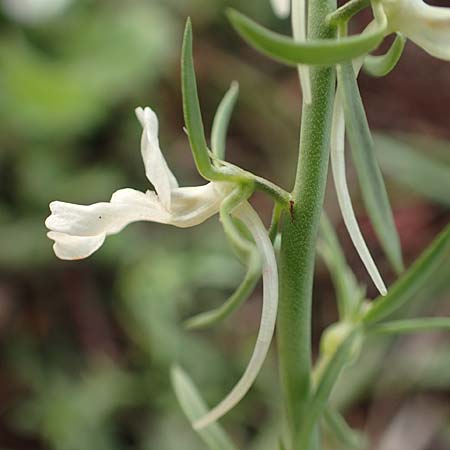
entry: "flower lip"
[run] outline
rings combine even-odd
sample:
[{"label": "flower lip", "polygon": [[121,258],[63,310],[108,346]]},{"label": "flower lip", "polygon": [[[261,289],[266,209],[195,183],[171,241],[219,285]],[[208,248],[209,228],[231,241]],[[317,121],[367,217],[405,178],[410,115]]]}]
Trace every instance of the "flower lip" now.
[{"label": "flower lip", "polygon": [[87,257],[100,248],[107,236],[119,232],[129,224],[136,221],[149,221],[181,227],[190,227],[200,224],[219,211],[221,203],[231,190],[234,184],[222,181],[208,183],[204,185],[191,187],[179,187],[176,179],[168,167],[160,148],[158,138],[158,120],[155,113],[149,108],[136,108],[136,115],[142,126],[141,151],[148,179],[154,185],[156,192],[148,191],[144,193],[130,188],[120,189],[113,194],[109,202],[101,202],[89,205],[80,205],[57,201],[50,203],[51,214],[44,223],[50,231],[48,237],[55,241],[54,248],[56,255],[62,259],[79,259]]},{"label": "flower lip", "polygon": [[86,258],[100,248],[106,237],[104,233],[97,236],[72,236],[68,234],[60,233],[53,231],[47,232],[47,237],[55,241],[53,248],[57,257],[64,260],[78,260]]}]

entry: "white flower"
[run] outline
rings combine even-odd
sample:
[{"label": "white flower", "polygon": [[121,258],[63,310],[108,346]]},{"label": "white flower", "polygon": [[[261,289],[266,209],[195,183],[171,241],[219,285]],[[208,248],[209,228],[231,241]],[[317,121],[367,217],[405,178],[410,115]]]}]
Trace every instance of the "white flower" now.
[{"label": "white flower", "polygon": [[62,13],[73,0],[2,0],[2,7],[6,15],[19,22],[30,24],[40,23],[50,19]]},{"label": "white flower", "polygon": [[85,206],[55,201],[50,204],[51,215],[46,219],[46,225],[49,230],[48,237],[55,241],[54,248],[55,254],[62,259],[81,259],[87,257],[100,248],[107,235],[118,233],[129,224],[136,221],[150,221],[182,227],[191,227],[199,224],[218,212],[223,199],[228,195],[233,185],[225,182],[213,182],[197,187],[179,187],[176,178],[169,169],[159,146],[158,135],[158,120],[154,112],[149,108],[136,108],[136,114],[143,128],[141,143],[141,151],[147,177],[154,187],[156,192],[148,191],[144,193],[136,190],[127,188],[116,191],[109,202],[103,202]]},{"label": "white flower", "polygon": [[392,31],[399,31],[431,55],[444,60],[450,60],[450,8],[446,7],[438,7],[429,5],[421,0],[382,0],[382,4],[388,18],[389,26]]},{"label": "white flower", "polygon": [[[223,201],[238,185],[228,182],[211,182],[203,186],[180,188],[174,176],[168,167],[160,149],[158,139],[158,121],[154,112],[149,108],[137,108],[136,114],[143,127],[141,150],[147,177],[154,186],[156,193],[148,191],[144,193],[131,189],[121,189],[113,194],[111,201],[85,206],[59,202],[50,203],[51,214],[46,221],[46,226],[51,230],[47,236],[55,241],[54,250],[57,256],[63,259],[78,259],[87,257],[102,245],[107,235],[117,233],[130,223],[139,220],[151,221],[185,227],[197,225],[218,212]],[[261,255],[264,292],[260,328],[252,356],[243,376],[225,399],[192,426],[199,429],[217,420],[235,406],[245,395],[251,387],[263,364],[270,346],[275,328],[278,300],[278,274],[274,250],[265,227],[254,210],[247,202],[243,201],[231,212],[248,228]]]},{"label": "white flower", "polygon": [[288,17],[290,14],[291,4],[291,0],[271,0],[272,7],[275,13],[278,17],[283,19]]}]

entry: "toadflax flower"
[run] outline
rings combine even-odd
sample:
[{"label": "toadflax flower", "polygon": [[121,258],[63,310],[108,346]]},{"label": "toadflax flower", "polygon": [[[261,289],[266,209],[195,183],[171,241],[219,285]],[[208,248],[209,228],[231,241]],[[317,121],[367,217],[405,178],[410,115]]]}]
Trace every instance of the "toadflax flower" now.
[{"label": "toadflax flower", "polygon": [[382,5],[385,11],[387,17],[390,30],[395,31],[399,31],[431,55],[440,59],[446,60],[450,60],[450,7],[443,7],[431,6],[421,0],[382,0]]},{"label": "toadflax flower", "polygon": [[50,204],[51,215],[46,219],[46,225],[49,230],[48,237],[55,241],[54,248],[55,253],[59,258],[69,260],[86,258],[99,249],[105,240],[106,236],[118,233],[130,223],[138,221],[148,221],[173,225],[179,227],[191,227],[199,224],[218,212],[222,202],[234,186],[226,182],[210,182],[202,186],[190,187],[179,187],[175,177],[168,167],[160,148],[158,138],[158,120],[156,115],[149,107],[136,109],[136,114],[143,128],[141,143],[141,151],[147,177],[156,190],[143,192],[128,188],[118,190],[112,196],[110,202],[102,202],[89,205],[80,205],[56,201]]},{"label": "toadflax flower", "polygon": [[[203,186],[191,187],[179,187],[176,178],[169,169],[159,146],[158,137],[158,121],[154,112],[149,108],[136,108],[136,114],[143,128],[141,143],[141,150],[147,177],[156,190],[143,192],[127,188],[116,191],[109,202],[103,202],[90,205],[79,205],[57,201],[50,204],[51,214],[46,221],[46,225],[49,230],[48,237],[54,241],[54,251],[59,258],[71,260],[85,258],[89,256],[101,247],[107,235],[118,233],[129,224],[136,221],[149,221],[173,225],[179,227],[188,227],[197,225],[219,212],[226,199],[236,193],[244,192],[244,188],[236,182],[222,181],[212,181]],[[217,420],[235,406],[245,395],[251,387],[263,364],[270,346],[274,331],[277,312],[278,296],[278,274],[274,250],[266,229],[255,211],[245,200],[246,196],[229,212],[239,219],[248,229],[261,256],[263,284],[263,308],[261,316],[260,327],[252,357],[241,379],[226,397],[212,410],[192,425],[196,428],[200,429]]]}]

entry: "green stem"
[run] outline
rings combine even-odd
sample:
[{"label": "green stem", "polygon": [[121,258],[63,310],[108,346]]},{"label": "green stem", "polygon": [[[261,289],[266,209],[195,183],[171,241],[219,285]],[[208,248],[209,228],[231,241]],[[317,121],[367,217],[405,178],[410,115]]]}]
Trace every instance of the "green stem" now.
[{"label": "green stem", "polygon": [[[331,122],[335,82],[335,72],[333,68],[311,68],[311,83],[312,101],[310,105],[303,105],[299,159],[293,197],[294,204],[291,210],[291,217],[286,217],[283,223],[280,259],[280,300],[277,332],[278,338],[281,378],[293,450],[307,450],[298,446],[296,432],[308,412],[305,404],[311,395],[311,317],[312,289],[316,241],[326,182],[328,166]],[[309,3],[309,38],[333,38],[334,31],[326,25],[326,16],[336,8],[335,0],[314,0]]]},{"label": "green stem", "polygon": [[346,22],[358,13],[369,6],[370,6],[370,0],[350,0],[341,7],[329,15],[327,18],[329,25],[333,26],[337,26],[341,22]]}]

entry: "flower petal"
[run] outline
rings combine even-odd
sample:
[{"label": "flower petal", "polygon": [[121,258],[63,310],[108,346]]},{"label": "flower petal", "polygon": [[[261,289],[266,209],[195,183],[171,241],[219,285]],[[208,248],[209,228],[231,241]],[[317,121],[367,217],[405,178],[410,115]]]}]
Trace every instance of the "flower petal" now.
[{"label": "flower petal", "polygon": [[290,13],[291,4],[291,0],[271,0],[272,7],[275,13],[279,18],[283,19],[288,17]]},{"label": "flower petal", "polygon": [[386,295],[387,292],[386,287],[373,259],[367,246],[358,224],[352,204],[351,199],[346,180],[345,155],[345,121],[343,108],[339,92],[336,95],[334,107],[331,137],[331,163],[336,192],[343,219],[352,241],[364,265],[377,288],[382,295]]},{"label": "flower petal", "polygon": [[394,2],[391,0],[384,0],[383,5],[385,6],[391,28],[401,32],[420,47],[433,56],[445,60],[450,60],[450,8],[433,6],[427,4],[421,0],[398,0]]},{"label": "flower petal", "polygon": [[246,225],[252,234],[258,249],[262,256],[263,270],[263,307],[259,332],[253,354],[247,367],[242,377],[225,399],[223,400],[205,416],[193,424],[193,427],[198,430],[204,428],[224,415],[238,403],[245,395],[251,387],[261,368],[268,352],[272,339],[274,333],[278,302],[278,276],[276,260],[273,247],[269,238],[266,230],[259,217],[251,206],[245,202],[237,208],[234,214]]},{"label": "flower petal", "polygon": [[169,168],[159,146],[158,131],[159,126],[157,116],[151,108],[147,107],[145,109],[138,107],[135,111],[137,117],[143,127],[143,131],[141,141],[141,152],[145,167],[146,176],[153,185],[165,208],[170,212],[171,204],[171,190],[178,187],[177,180]]},{"label": "flower petal", "polygon": [[50,204],[51,215],[46,219],[46,225],[50,230],[77,236],[95,236],[101,234],[110,234],[117,233],[130,223],[135,221],[144,220],[165,223],[170,222],[170,216],[161,205],[157,197],[152,192],[144,193],[130,189],[123,189],[114,194],[110,203],[104,202],[88,205],[80,205],[56,201]]},{"label": "flower petal", "polygon": [[200,224],[219,211],[222,202],[232,189],[232,185],[224,182],[211,182],[205,185],[193,187],[183,187],[172,190],[172,208],[171,213],[172,215],[170,223],[178,227],[190,227]]},{"label": "flower petal", "polygon": [[55,241],[53,248],[57,257],[64,260],[75,260],[87,258],[89,256],[101,247],[105,239],[105,234],[101,234],[97,236],[72,236],[67,234],[51,231],[47,235],[47,237]]},{"label": "flower petal", "polygon": [[[232,188],[228,183],[218,182],[220,183],[209,183],[204,186],[177,188],[173,191],[173,204],[171,213],[166,210],[154,192],[149,191],[145,193],[128,188],[119,190],[113,194],[110,202],[102,202],[90,205],[80,205],[56,201],[50,204],[51,215],[47,219],[45,223],[49,230],[58,233],[57,237],[62,239],[61,235],[82,238],[91,238],[118,233],[129,224],[136,221],[148,221],[172,225],[184,228],[194,226],[203,222],[218,212],[222,201]],[[73,240],[67,245],[75,245],[77,241]],[[79,241],[85,246],[85,241]]]},{"label": "flower petal", "polygon": [[[78,258],[89,256],[94,251],[98,249],[103,242],[105,236],[119,232],[129,224],[133,222],[142,220],[163,223],[171,223],[171,216],[161,204],[157,196],[152,192],[143,193],[132,189],[123,189],[116,192],[112,197],[111,202],[103,202],[90,205],[80,205],[55,201],[50,204],[51,215],[47,219],[45,223],[49,230],[56,233],[48,236],[52,239],[57,238],[61,245],[57,246],[58,251],[57,255],[74,255]],[[77,242],[81,245],[79,253],[71,248],[76,246]],[[92,251],[83,250],[84,246],[89,249],[89,244],[93,247]],[[80,239],[73,239],[69,241],[67,236]],[[68,250],[62,250],[66,246]],[[99,243],[97,247],[95,242]],[[81,238],[89,238],[85,240]]]}]

